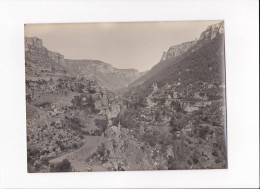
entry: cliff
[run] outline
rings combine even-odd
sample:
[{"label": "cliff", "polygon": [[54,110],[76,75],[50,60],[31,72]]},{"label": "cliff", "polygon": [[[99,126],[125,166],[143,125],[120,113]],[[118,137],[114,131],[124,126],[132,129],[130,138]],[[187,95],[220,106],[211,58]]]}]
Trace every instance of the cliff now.
[{"label": "cliff", "polygon": [[45,57],[52,59],[54,63],[56,63],[60,65],[64,65],[64,56],[58,53],[50,51],[45,47],[43,45],[42,40],[37,37],[25,37],[25,52],[27,55],[30,54],[30,59],[37,61],[38,58],[42,56]]},{"label": "cliff", "polygon": [[175,58],[175,57],[179,56],[184,53],[193,46],[197,43],[197,40],[194,41],[186,42],[179,45],[177,45],[170,47],[168,51],[163,53],[163,56],[161,57],[161,61],[163,61]]},{"label": "cliff", "polygon": [[224,33],[224,22],[222,22],[215,24],[207,27],[207,29],[203,32],[201,34],[199,40],[207,40],[211,39],[210,40],[214,39],[217,35],[220,35]]},{"label": "cliff", "polygon": [[[107,63],[97,60],[88,59],[82,60],[76,60],[64,59],[64,56],[62,54],[50,51],[44,46],[42,40],[37,37],[25,37],[25,49],[26,63],[32,65],[36,65],[32,71],[38,74],[41,72],[38,70],[47,70],[47,69],[63,71],[74,76],[79,76],[84,77],[88,79],[94,79],[98,81],[102,86],[110,90],[116,90],[127,87],[131,83],[145,73],[140,72],[135,69],[118,69]],[[45,69],[40,69],[39,67],[43,67]]]},{"label": "cliff", "polygon": [[211,40],[220,35],[224,33],[224,22],[220,22],[220,23],[215,24],[207,27],[205,31],[202,32],[198,41],[197,39],[193,41],[187,42],[177,45],[175,45],[169,48],[167,52],[163,52],[163,54],[161,58],[161,61],[172,59],[186,52],[191,48],[195,46],[198,42],[199,41]]},{"label": "cliff", "polygon": [[[167,52],[163,52],[160,62],[155,65],[152,69],[129,85],[129,87],[134,87],[155,82],[159,82],[166,81],[166,82],[173,81],[178,82],[179,77],[184,80],[188,78],[181,78],[181,76],[187,76],[189,72],[191,74],[198,80],[210,75],[211,74],[213,75],[212,80],[218,78],[217,82],[222,82],[221,77],[217,74],[221,71],[223,71],[223,57],[221,57],[217,54],[223,54],[224,48],[224,39],[223,35],[224,31],[224,22],[221,22],[207,27],[206,30],[201,33],[199,39],[195,39],[194,41],[187,42],[177,45],[171,46]],[[214,46],[217,50],[212,50]],[[204,71],[206,75],[202,74],[202,71]],[[198,65],[199,62],[202,65]],[[194,58],[191,60],[190,58]]]}]

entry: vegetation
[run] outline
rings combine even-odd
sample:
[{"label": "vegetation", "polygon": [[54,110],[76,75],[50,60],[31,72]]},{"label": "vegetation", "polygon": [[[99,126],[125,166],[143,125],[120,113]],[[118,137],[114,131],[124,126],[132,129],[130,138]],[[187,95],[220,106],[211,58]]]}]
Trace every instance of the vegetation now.
[{"label": "vegetation", "polygon": [[[27,153],[28,169],[33,172],[71,172],[77,167],[75,161],[84,161],[84,165],[89,172],[94,167],[102,170],[157,169],[176,169],[223,168],[227,167],[226,158],[225,137],[224,130],[225,124],[224,60],[219,56],[224,54],[224,35],[217,35],[216,38],[199,40],[194,47],[178,57],[161,61],[148,72],[127,88],[114,92],[106,90],[106,88],[120,87],[127,82],[128,78],[119,82],[119,78],[115,77],[113,82],[109,81],[114,74],[110,73],[102,76],[99,73],[94,81],[92,72],[84,74],[88,68],[84,65],[93,66],[98,63],[101,68],[109,65],[96,61],[78,61],[73,64],[67,61],[62,65],[50,56],[50,52],[45,47],[34,46],[32,51],[26,51],[26,72],[29,77],[26,81],[27,123],[27,134],[28,149]],[[68,153],[87,153],[79,158],[76,154],[73,158],[64,159],[60,162],[54,163],[56,158]],[[114,87],[110,84],[121,84]],[[98,84],[107,85],[105,88]],[[87,78],[91,73],[91,78]]]},{"label": "vegetation", "polygon": [[95,109],[94,101],[92,97],[89,95],[82,95],[78,96],[75,96],[72,100],[71,102],[76,109],[85,110],[89,110],[94,111]]},{"label": "vegetation", "polygon": [[50,167],[50,171],[53,172],[70,172],[72,171],[72,167],[71,164],[68,159],[63,159],[62,162],[60,162],[55,165],[56,164],[51,164]]}]

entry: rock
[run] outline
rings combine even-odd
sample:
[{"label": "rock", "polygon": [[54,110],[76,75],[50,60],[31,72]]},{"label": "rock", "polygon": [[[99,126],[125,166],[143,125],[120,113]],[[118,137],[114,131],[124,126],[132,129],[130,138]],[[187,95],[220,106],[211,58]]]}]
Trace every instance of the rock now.
[{"label": "rock", "polygon": [[113,130],[113,131],[116,135],[119,139],[119,137],[121,133],[121,127],[119,123],[119,126],[111,126],[110,129]]},{"label": "rock", "polygon": [[162,60],[167,60],[172,59],[184,53],[193,46],[197,43],[196,39],[195,41],[186,42],[181,44],[170,47],[166,53],[164,52],[161,60],[164,59]]},{"label": "rock", "polygon": [[211,105],[212,101],[206,101],[194,102],[196,101],[190,102],[184,102],[186,101],[182,102],[182,109],[187,112],[190,113],[200,109],[201,108],[205,107],[209,105]]},{"label": "rock", "polygon": [[48,51],[48,56],[52,59],[53,59],[55,63],[62,65],[66,64],[65,63],[64,60],[64,56],[58,53],[54,52]]},{"label": "rock", "polygon": [[208,27],[207,27],[206,31],[203,32],[200,36],[200,40],[205,40],[214,39],[216,36],[224,33],[224,22],[220,22],[220,23],[215,24]]},{"label": "rock", "polygon": [[177,99],[178,97],[178,93],[173,91],[173,99]]},{"label": "rock", "polygon": [[108,162],[103,163],[101,166],[107,169],[111,168],[112,166],[113,168],[113,164],[111,162],[107,161]]},{"label": "rock", "polygon": [[42,40],[36,37],[32,37],[28,38],[30,37],[25,37],[25,51],[29,51],[29,49],[32,45],[33,46],[40,48],[42,47]]},{"label": "rock", "polygon": [[169,107],[171,105],[172,101],[172,99],[171,98],[167,98],[165,101],[164,105],[166,106],[164,107]]},{"label": "rock", "polygon": [[48,56],[49,58],[53,60],[53,62],[60,65],[65,65],[64,56],[58,53],[50,51],[46,48],[43,45],[42,40],[37,37],[25,37],[25,52],[28,53],[29,51],[30,55],[31,53],[30,58],[39,62],[46,60],[46,62],[47,62],[46,58],[42,58],[42,56],[44,57]]},{"label": "rock", "polygon": [[158,86],[157,83],[153,83],[152,86],[153,91],[157,91],[158,90]]},{"label": "rock", "polygon": [[108,118],[109,119],[117,117],[118,113],[119,115],[120,110],[120,106],[118,105],[112,105],[110,110],[107,110],[107,114]]},{"label": "rock", "polygon": [[165,61],[167,58],[167,52],[163,52],[163,54],[161,58],[161,61]]},{"label": "rock", "polygon": [[[196,38],[194,41],[187,42],[177,45],[175,45],[169,48],[167,52],[163,52],[163,54],[161,58],[161,61],[172,59],[186,52],[186,51],[195,46],[198,41]],[[220,23],[215,24],[208,27],[207,28],[204,32],[201,33],[199,40],[204,40],[213,39],[219,34],[223,34],[224,32],[224,22],[220,22]],[[192,48],[192,52],[196,50],[196,49]]]},{"label": "rock", "polygon": [[90,165],[86,165],[85,168],[86,171],[91,172],[92,171],[92,167]]}]

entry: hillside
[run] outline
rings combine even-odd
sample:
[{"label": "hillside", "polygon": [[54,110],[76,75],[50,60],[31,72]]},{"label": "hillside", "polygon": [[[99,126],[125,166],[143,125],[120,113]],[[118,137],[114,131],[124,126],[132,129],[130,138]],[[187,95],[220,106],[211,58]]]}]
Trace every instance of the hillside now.
[{"label": "hillside", "polygon": [[134,69],[119,69],[115,68],[111,65],[97,60],[71,60],[65,59],[65,63],[66,69],[76,76],[79,75],[88,78],[96,79],[100,84],[110,90],[116,90],[127,87],[129,84],[138,78],[143,74]]},{"label": "hillside", "polygon": [[204,81],[205,77],[211,83],[217,83],[222,84],[224,79],[222,74],[224,73],[224,39],[223,30],[224,24],[222,21],[221,23],[208,27],[205,31],[201,33],[199,40],[197,40],[170,47],[168,51],[164,53],[160,62],[154,66],[151,70],[141,77],[129,85],[129,87],[133,87],[144,84],[148,85],[152,83],[169,82],[176,82],[184,83],[184,86],[192,82],[197,81]]},{"label": "hillside", "polygon": [[[225,99],[225,73],[224,40],[223,22],[214,25],[209,27],[203,32],[198,40],[171,47],[168,52],[163,54],[161,61],[145,74],[130,85],[128,89],[123,94],[124,101],[128,107],[122,116],[119,116],[117,122],[120,122],[122,126],[132,130],[135,134],[139,141],[148,142],[150,146],[155,146],[162,149],[173,146],[173,156],[163,159],[168,159],[168,163],[157,162],[158,165],[171,169],[204,168],[223,168],[227,167],[225,145],[225,122],[226,118]],[[167,156],[167,153],[161,151],[159,156]],[[140,129],[143,131],[140,137]]]},{"label": "hillside", "polygon": [[64,59],[64,56],[59,53],[53,52],[48,50],[43,44],[42,40],[36,37],[25,37],[25,48],[26,64],[34,68],[30,71],[36,73],[31,75],[32,76],[38,75],[42,77],[44,76],[42,73],[51,74],[55,76],[59,73],[66,74],[70,76],[84,77],[88,79],[96,80],[100,85],[108,89],[114,91],[120,89],[125,88],[132,82],[141,76],[143,73],[139,72],[135,69],[119,69],[115,68],[111,65],[98,60],[76,60]]},{"label": "hillside", "polygon": [[149,71],[141,73],[134,69],[116,69],[111,65],[98,60],[74,60],[64,59],[63,55],[50,51],[44,47],[41,40],[35,37],[25,39],[25,44],[27,127],[27,159],[29,172],[108,171],[198,169],[220,169],[227,168],[226,137],[225,63],[224,46],[224,22],[210,26],[202,32],[199,39],[172,46],[162,56],[161,60]]}]

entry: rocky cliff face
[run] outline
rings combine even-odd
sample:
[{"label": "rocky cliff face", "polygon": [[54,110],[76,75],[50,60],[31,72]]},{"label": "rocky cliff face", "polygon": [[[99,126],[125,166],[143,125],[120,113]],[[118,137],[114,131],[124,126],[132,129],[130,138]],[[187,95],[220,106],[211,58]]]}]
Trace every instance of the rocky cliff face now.
[{"label": "rocky cliff face", "polygon": [[220,35],[224,33],[224,22],[220,22],[220,23],[215,24],[208,27],[207,28],[204,32],[201,33],[199,40],[207,40],[211,39],[211,40],[215,38],[218,35]]},{"label": "rocky cliff face", "polygon": [[25,51],[30,51],[30,48],[34,46],[34,47],[43,48],[42,41],[42,40],[36,37],[25,37]]},{"label": "rocky cliff face", "polygon": [[127,87],[131,83],[145,73],[140,72],[135,69],[119,69],[115,68],[111,65],[101,61],[97,60],[74,60],[64,59],[64,56],[59,53],[53,52],[48,50],[43,44],[42,40],[36,37],[25,37],[25,49],[26,61],[29,61],[46,69],[59,69],[65,71],[69,74],[76,76],[80,76],[84,77],[88,79],[94,79],[98,81],[102,86],[110,90],[116,90]]},{"label": "rocky cliff face", "polygon": [[[129,87],[136,87],[144,84],[148,84],[153,82],[166,81],[179,81],[177,76],[186,76],[185,73],[188,75],[188,73],[193,73],[194,76],[199,77],[204,77],[199,75],[203,70],[207,74],[211,74],[214,76],[220,76],[216,74],[222,71],[223,73],[223,67],[222,63],[224,62],[223,58],[217,55],[217,54],[212,57],[205,53],[207,52],[211,54],[213,53],[212,47],[217,47],[219,54],[223,55],[224,47],[224,40],[223,36],[224,30],[224,22],[221,22],[210,26],[206,28],[206,30],[201,33],[200,38],[193,41],[187,42],[177,45],[170,47],[168,51],[164,52],[159,63],[155,65],[152,69],[130,84]],[[191,62],[188,58],[190,56],[194,57]],[[197,64],[203,62],[204,67]],[[175,66],[178,62],[179,67]],[[173,69],[177,67],[179,69]],[[182,68],[186,70],[184,72]],[[191,70],[194,68],[195,70]],[[188,78],[184,78],[184,80]]]},{"label": "rocky cliff face", "polygon": [[65,63],[68,68],[72,71],[76,73],[85,74],[95,74],[100,73],[107,74],[112,73],[123,78],[135,78],[140,76],[138,75],[142,74],[135,69],[119,69],[115,68],[111,65],[98,60],[93,60],[89,59],[83,60],[73,60],[65,59]]},{"label": "rocky cliff face", "polygon": [[188,50],[189,49],[196,44],[197,40],[194,41],[186,42],[179,45],[177,45],[170,47],[168,51],[163,53],[163,56],[161,57],[161,61],[163,61],[167,60],[172,59],[182,54]]},{"label": "rocky cliff face", "polygon": [[[218,35],[220,35],[224,33],[224,22],[222,22],[215,24],[207,27],[207,29],[203,32],[201,34],[199,40],[197,40],[197,39],[193,41],[187,42],[177,45],[170,47],[168,51],[167,52],[163,52],[163,54],[161,58],[161,61],[169,60],[181,55],[182,54],[186,52],[188,50],[196,45],[198,41],[208,40],[212,40],[213,39]],[[197,50],[196,49],[195,47],[193,51]]]},{"label": "rocky cliff face", "polygon": [[45,47],[43,45],[42,40],[36,37],[25,37],[25,53],[30,54],[30,56],[28,57],[35,59],[33,60],[37,60],[37,56],[38,57],[42,56],[47,57],[51,59],[56,63],[60,65],[64,65],[64,56],[58,53],[50,51]]},{"label": "rocky cliff face", "polygon": [[80,75],[85,77],[97,79],[101,84],[103,86],[109,89],[110,90],[116,90],[127,87],[129,84],[141,76],[143,73],[140,72],[134,69],[119,69],[115,68],[111,65],[98,60],[71,60],[65,59],[65,64],[68,71],[70,71],[76,75]]}]

